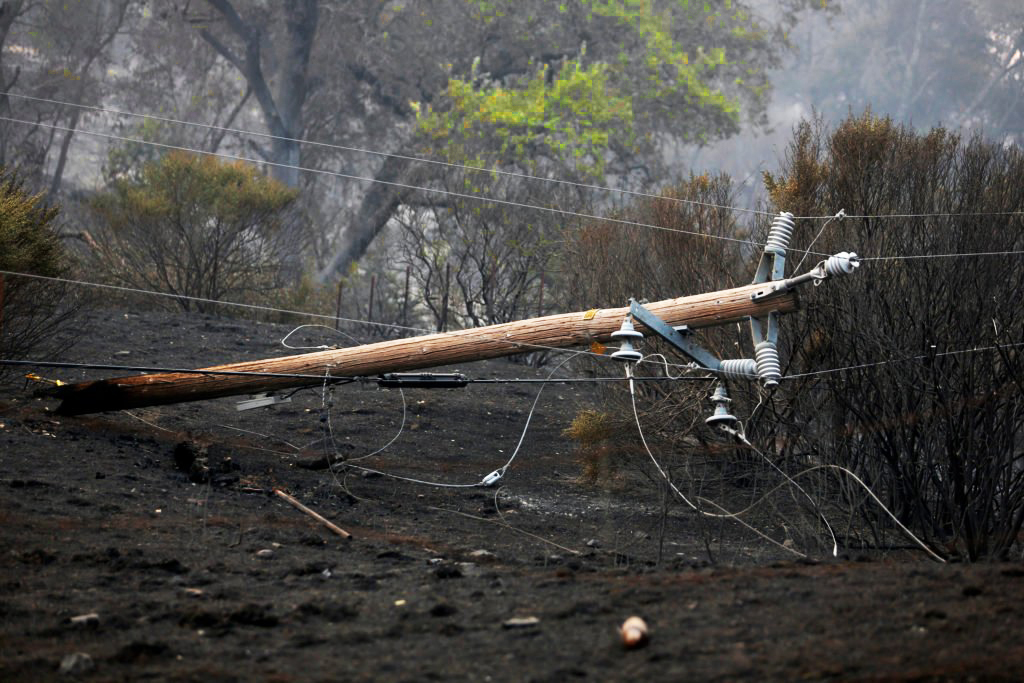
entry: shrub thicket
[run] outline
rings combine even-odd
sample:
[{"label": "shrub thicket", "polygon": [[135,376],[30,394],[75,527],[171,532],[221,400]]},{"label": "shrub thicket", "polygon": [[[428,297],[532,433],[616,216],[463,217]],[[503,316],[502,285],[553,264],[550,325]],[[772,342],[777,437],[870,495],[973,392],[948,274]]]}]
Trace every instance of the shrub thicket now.
[{"label": "shrub thicket", "polygon": [[[253,167],[240,163],[223,163],[211,157],[172,152],[156,162],[147,163],[138,177],[114,180],[109,190],[96,196],[91,204],[98,223],[93,254],[99,268],[113,281],[121,285],[191,297],[251,301],[298,281],[298,258],[303,252],[307,232],[293,206],[298,192],[258,173]],[[183,310],[211,310],[212,305],[183,298],[175,299]]]},{"label": "shrub thicket", "polygon": [[[0,270],[51,277],[63,277],[68,269],[68,258],[52,225],[60,210],[45,206],[41,195],[30,195],[14,172],[0,168]],[[59,332],[70,317],[74,308],[65,283],[0,274],[0,357],[11,359],[25,358],[31,351],[46,355],[65,343],[67,338]],[[6,368],[0,367],[0,376]]]}]

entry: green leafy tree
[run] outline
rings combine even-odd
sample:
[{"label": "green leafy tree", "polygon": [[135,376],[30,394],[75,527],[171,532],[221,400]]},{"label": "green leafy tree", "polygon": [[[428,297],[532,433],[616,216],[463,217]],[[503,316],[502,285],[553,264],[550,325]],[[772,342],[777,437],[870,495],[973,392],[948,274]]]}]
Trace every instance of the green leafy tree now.
[{"label": "green leafy tree", "polygon": [[[298,192],[266,177],[250,166],[240,163],[222,163],[213,158],[174,152],[155,162],[147,163],[138,177],[116,180],[108,191],[96,195],[91,205],[98,223],[95,256],[104,272],[113,280],[124,285],[207,299],[245,299],[270,292],[295,280],[297,273],[289,271],[287,257],[294,252],[294,236],[302,233],[300,218],[292,208]],[[211,306],[182,298],[177,300],[183,310],[208,310]]]}]

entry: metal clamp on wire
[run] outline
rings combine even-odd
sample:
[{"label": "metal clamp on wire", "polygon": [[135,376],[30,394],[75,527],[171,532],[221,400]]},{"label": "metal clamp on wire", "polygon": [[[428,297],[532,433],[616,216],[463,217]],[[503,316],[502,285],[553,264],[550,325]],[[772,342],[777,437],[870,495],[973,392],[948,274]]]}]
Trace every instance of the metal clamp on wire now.
[{"label": "metal clamp on wire", "polygon": [[487,487],[491,487],[498,483],[501,480],[505,473],[505,466],[492,472],[483,478],[478,486]]}]

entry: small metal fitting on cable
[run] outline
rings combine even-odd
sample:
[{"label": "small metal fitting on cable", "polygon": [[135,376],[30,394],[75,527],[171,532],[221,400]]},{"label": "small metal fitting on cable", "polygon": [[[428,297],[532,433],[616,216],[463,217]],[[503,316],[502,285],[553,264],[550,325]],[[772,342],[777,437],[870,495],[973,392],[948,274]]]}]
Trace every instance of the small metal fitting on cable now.
[{"label": "small metal fitting on cable", "polygon": [[725,385],[721,383],[717,385],[713,394],[709,399],[715,406],[714,414],[706,419],[705,423],[710,426],[721,426],[738,422],[738,418],[731,414],[729,410],[729,406],[732,402],[728,395]]},{"label": "small metal fitting on cable", "polygon": [[633,341],[638,341],[643,339],[643,334],[635,330],[631,317],[627,315],[624,319],[619,330],[611,334],[612,339],[621,339],[622,342],[619,350],[611,354],[611,358],[625,362],[635,362],[641,360],[643,356],[640,352],[636,351],[633,345]]}]

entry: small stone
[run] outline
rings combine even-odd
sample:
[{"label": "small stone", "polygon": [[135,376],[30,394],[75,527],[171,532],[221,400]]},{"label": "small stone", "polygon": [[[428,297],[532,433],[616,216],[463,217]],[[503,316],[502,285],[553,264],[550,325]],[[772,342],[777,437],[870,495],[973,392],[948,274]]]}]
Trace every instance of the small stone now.
[{"label": "small stone", "polygon": [[121,350],[114,353],[113,356],[118,357],[125,357],[131,355],[131,352],[128,350]]},{"label": "small stone", "polygon": [[503,628],[509,629],[532,628],[538,626],[540,622],[539,618],[533,616],[528,617],[516,617],[508,619],[502,623]]},{"label": "small stone", "polygon": [[600,548],[602,543],[597,539],[591,539],[586,542],[586,546],[590,548]]},{"label": "small stone", "polygon": [[255,556],[260,559],[270,559],[274,557],[274,550],[268,548],[262,549],[256,552]]},{"label": "small stone", "polygon": [[482,574],[482,569],[477,564],[470,562],[461,562],[456,565],[463,576],[473,577],[474,576],[478,576]]},{"label": "small stone", "polygon": [[67,675],[78,675],[90,672],[95,668],[95,664],[92,658],[89,654],[81,652],[76,652],[65,656],[62,658],[59,669],[60,673]]},{"label": "small stone", "polygon": [[99,624],[100,619],[98,613],[89,613],[75,616],[69,618],[69,623],[76,626],[95,626]]},{"label": "small stone", "polygon": [[496,554],[485,549],[480,549],[470,552],[469,556],[473,558],[477,561],[492,561],[497,559]]}]

